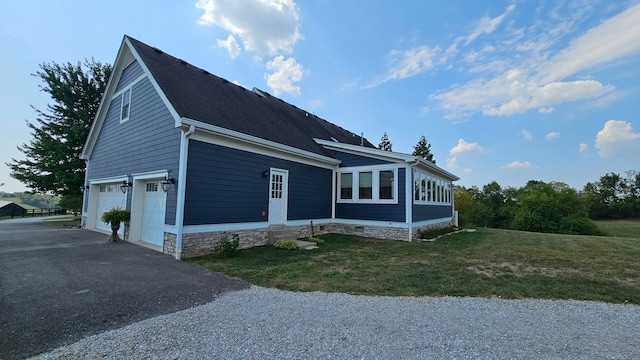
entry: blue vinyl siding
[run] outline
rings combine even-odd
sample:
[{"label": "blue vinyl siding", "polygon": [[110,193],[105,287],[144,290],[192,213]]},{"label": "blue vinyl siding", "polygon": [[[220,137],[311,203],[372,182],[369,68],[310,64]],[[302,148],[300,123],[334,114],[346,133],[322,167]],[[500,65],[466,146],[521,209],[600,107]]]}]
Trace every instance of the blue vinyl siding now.
[{"label": "blue vinyl siding", "polygon": [[190,140],[187,173],[185,213],[185,225],[216,224],[250,222],[268,222],[269,177],[263,176],[264,171],[273,167],[289,171],[287,220],[325,219],[331,217],[332,170],[312,166],[194,140]]},{"label": "blue vinyl siding", "polygon": [[413,204],[413,222],[425,221],[426,220],[438,219],[448,217],[452,217],[452,207],[449,205],[433,205]]},{"label": "blue vinyl siding", "polygon": [[[89,182],[93,179],[98,179],[153,171],[168,170],[170,177],[178,178],[181,131],[175,127],[175,121],[148,79],[145,78],[132,87],[130,120],[120,124],[120,113],[121,97],[114,97],[109,105],[105,119],[88,163],[87,178]],[[175,225],[177,186],[172,186],[167,194],[165,224]],[[131,192],[127,192],[127,207],[131,207]]]},{"label": "blue vinyl siding", "polygon": [[342,161],[340,167],[364,166],[375,165],[379,165],[390,164],[393,162],[373,158],[346,153],[338,151],[330,151],[333,156],[337,159]]},{"label": "blue vinyl siding", "polygon": [[138,64],[137,59],[124,69],[120,78],[117,86],[114,92],[117,92],[126,87],[134,80],[143,74],[143,70],[139,63]]},{"label": "blue vinyl siding", "polygon": [[406,222],[406,218],[405,205],[405,185],[406,173],[405,168],[398,168],[398,204],[382,204],[360,203],[336,203],[336,218],[345,219],[372,220],[381,221]]}]

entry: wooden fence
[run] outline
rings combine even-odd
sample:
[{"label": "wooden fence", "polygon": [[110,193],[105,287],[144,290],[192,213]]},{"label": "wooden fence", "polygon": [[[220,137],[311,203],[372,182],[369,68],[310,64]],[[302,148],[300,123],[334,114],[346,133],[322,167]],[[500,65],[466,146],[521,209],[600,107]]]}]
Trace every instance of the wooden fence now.
[{"label": "wooden fence", "polygon": [[0,213],[0,217],[9,217],[13,218],[20,217],[31,217],[42,216],[63,215],[67,215],[67,209],[55,208],[50,208],[48,209],[13,209],[9,212],[4,213]]}]

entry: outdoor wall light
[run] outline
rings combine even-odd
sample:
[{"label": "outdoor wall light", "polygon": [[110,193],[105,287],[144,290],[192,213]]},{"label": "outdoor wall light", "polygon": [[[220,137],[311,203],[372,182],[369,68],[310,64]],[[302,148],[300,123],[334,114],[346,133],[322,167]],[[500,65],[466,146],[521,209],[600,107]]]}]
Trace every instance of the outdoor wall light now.
[{"label": "outdoor wall light", "polygon": [[123,181],[120,186],[121,191],[124,193],[126,193],[128,189],[128,188],[132,187],[132,183],[127,181],[128,180],[123,180]]},{"label": "outdoor wall light", "polygon": [[86,190],[90,189],[89,188],[89,186],[88,185],[84,185],[79,188],[82,193]]},{"label": "outdoor wall light", "polygon": [[268,176],[270,171],[269,170],[265,170],[262,174],[263,177],[267,177]]},{"label": "outdoor wall light", "polygon": [[162,189],[165,192],[167,192],[170,186],[170,185],[175,184],[175,182],[174,178],[168,178],[166,175],[164,179],[164,180],[161,181]]}]

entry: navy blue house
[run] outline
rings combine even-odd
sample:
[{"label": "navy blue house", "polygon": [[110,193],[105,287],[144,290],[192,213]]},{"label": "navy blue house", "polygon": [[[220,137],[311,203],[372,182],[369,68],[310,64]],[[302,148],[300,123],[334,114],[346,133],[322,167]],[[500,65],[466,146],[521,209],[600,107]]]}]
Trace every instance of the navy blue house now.
[{"label": "navy blue house", "polygon": [[459,178],[421,158],[406,154],[378,150],[366,139],[257,89],[248,90],[125,35],[114,64],[114,68],[82,154],[87,165],[83,212],[83,222],[87,229],[109,232],[108,226],[99,220],[103,212],[116,206],[131,210],[131,221],[120,230],[127,241],[138,242],[181,259],[207,254],[224,232],[239,234],[243,248],[268,243],[274,232],[286,231],[297,237],[309,236],[313,227],[314,234],[340,233],[407,241],[415,240],[419,230],[428,227],[449,226],[454,215],[452,182]]}]

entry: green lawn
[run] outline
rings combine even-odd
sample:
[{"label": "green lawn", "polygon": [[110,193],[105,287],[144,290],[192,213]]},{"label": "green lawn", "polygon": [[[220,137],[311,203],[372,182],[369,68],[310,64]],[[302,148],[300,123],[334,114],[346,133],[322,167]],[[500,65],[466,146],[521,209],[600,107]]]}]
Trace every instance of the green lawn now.
[{"label": "green lawn", "polygon": [[640,304],[640,240],[635,238],[580,236],[534,233],[496,229],[479,229],[472,233],[461,233],[445,237],[434,243],[412,243],[378,240],[341,235],[324,236],[325,243],[315,250],[284,251],[265,246],[241,251],[238,257],[224,260],[212,257],[190,260],[195,264],[242,279],[256,285],[295,291],[317,291],[372,295],[405,296],[499,296],[505,298],[577,299]]},{"label": "green lawn", "polygon": [[602,229],[606,231],[608,236],[617,237],[623,237],[640,239],[640,220],[632,220],[604,220],[596,221],[597,225]]}]

